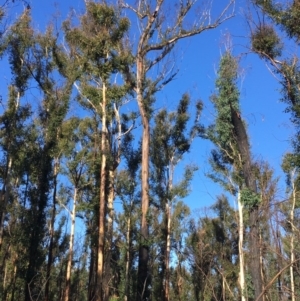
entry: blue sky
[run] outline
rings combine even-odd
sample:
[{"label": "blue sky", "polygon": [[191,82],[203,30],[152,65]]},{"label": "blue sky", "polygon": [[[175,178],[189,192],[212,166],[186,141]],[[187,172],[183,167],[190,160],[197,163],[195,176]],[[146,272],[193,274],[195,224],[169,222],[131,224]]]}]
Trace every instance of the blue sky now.
[{"label": "blue sky", "polygon": [[[209,99],[210,95],[215,91],[214,87],[219,61],[224,49],[224,42],[231,36],[232,52],[240,58],[241,77],[240,82],[242,117],[247,121],[252,150],[254,158],[267,160],[275,170],[277,176],[282,175],[280,168],[282,155],[290,149],[290,139],[293,134],[293,127],[289,121],[289,115],[283,112],[286,106],[280,100],[280,84],[267,68],[264,62],[249,51],[249,29],[244,15],[247,10],[246,0],[237,0],[235,6],[235,17],[227,21],[216,29],[208,31],[198,36],[180,42],[175,50],[174,56],[179,72],[176,77],[157,97],[157,108],[165,106],[169,108],[175,108],[177,102],[183,93],[189,92],[193,102],[200,98],[204,103],[204,109],[202,117],[202,122],[207,125],[213,123],[214,117],[214,112]],[[182,164],[194,163],[199,165],[199,169],[196,173],[191,188],[192,192],[185,200],[192,210],[211,205],[216,199],[216,195],[223,191],[204,176],[209,169],[208,159],[212,145],[207,141],[197,139],[193,145],[191,152],[185,158]],[[35,29],[43,31],[47,23],[56,19],[55,23],[59,27],[61,22],[68,15],[71,8],[79,15],[83,10],[83,0],[63,0],[59,1],[45,0],[30,0]],[[280,183],[279,198],[284,199],[284,177]],[[215,8],[220,9],[220,3],[226,3],[226,1],[215,0]],[[180,180],[181,172],[181,166],[176,173],[175,179]],[[19,4],[15,11],[23,9]],[[136,25],[136,21],[132,19],[132,26]]]}]

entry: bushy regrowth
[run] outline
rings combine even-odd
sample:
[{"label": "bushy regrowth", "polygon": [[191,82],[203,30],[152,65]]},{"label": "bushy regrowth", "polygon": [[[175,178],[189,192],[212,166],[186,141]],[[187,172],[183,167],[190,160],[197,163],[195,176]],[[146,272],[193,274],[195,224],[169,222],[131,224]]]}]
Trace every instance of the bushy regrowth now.
[{"label": "bushy regrowth", "polygon": [[282,44],[279,37],[276,32],[274,28],[270,25],[265,24],[261,24],[252,34],[251,37],[252,49],[256,52],[262,57],[268,56],[272,59],[281,55],[282,49]]},{"label": "bushy regrowth", "polygon": [[293,4],[290,6],[284,11],[282,13],[278,19],[279,19],[283,29],[285,30],[290,38],[295,38],[298,43],[300,42],[300,28],[299,24],[300,16],[300,5],[299,1],[293,1]]},{"label": "bushy regrowth", "polygon": [[282,30],[286,32],[289,37],[296,40],[299,44],[300,38],[300,28],[299,24],[300,14],[300,5],[299,1],[280,1],[280,2],[272,0],[253,0],[254,4],[260,7],[264,14],[271,18],[274,23],[282,28]]},{"label": "bushy regrowth", "polygon": [[218,78],[216,82],[217,94],[214,94],[211,98],[212,101],[218,114],[214,125],[209,128],[208,133],[209,140],[210,139],[221,147],[223,159],[228,162],[232,162],[236,147],[236,142],[234,138],[234,127],[232,123],[232,109],[236,112],[240,112],[238,98],[239,100],[239,92],[236,85],[237,81],[237,70],[238,66],[236,60],[230,53],[226,53],[222,58],[220,62],[220,67],[218,71]]},{"label": "bushy regrowth", "polygon": [[299,89],[300,77],[300,68],[298,62],[298,58],[294,58],[290,59],[287,59],[282,63],[280,71],[284,75],[282,82],[283,87],[282,92],[283,96],[283,100],[289,104],[289,108],[286,110],[289,112],[291,111],[293,115],[292,120],[296,125],[299,125],[300,111],[299,105],[300,101],[300,93]]},{"label": "bushy regrowth", "polygon": [[251,190],[247,188],[245,188],[241,190],[241,201],[244,205],[246,207],[251,209],[252,208],[257,207],[261,200],[259,194],[255,193]]}]

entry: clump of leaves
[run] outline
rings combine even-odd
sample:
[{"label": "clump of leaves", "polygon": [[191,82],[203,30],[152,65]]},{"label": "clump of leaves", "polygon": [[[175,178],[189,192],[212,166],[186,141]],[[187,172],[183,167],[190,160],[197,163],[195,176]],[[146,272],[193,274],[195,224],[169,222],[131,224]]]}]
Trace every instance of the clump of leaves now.
[{"label": "clump of leaves", "polygon": [[241,190],[241,201],[244,205],[246,207],[250,209],[256,207],[257,207],[260,202],[260,198],[259,194],[256,193],[247,188],[245,188]]},{"label": "clump of leaves", "polygon": [[273,27],[269,25],[263,24],[264,25],[260,25],[252,34],[251,37],[252,49],[256,52],[261,56],[263,57],[266,55],[270,57],[272,59],[281,55],[283,45],[282,44],[278,35]]},{"label": "clump of leaves", "polygon": [[300,39],[300,29],[299,25],[300,13],[300,5],[299,1],[293,1],[293,4],[290,6],[288,8],[282,15],[281,18],[281,22],[283,26],[290,38],[295,38],[298,43],[299,43]]}]

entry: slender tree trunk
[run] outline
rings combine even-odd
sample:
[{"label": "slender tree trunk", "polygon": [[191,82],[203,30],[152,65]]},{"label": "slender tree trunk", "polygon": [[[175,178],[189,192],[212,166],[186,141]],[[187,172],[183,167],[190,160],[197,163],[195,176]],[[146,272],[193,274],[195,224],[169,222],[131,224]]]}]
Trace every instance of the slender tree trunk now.
[{"label": "slender tree trunk", "polygon": [[45,301],[49,301],[49,292],[50,284],[51,270],[53,262],[53,255],[54,239],[54,235],[55,231],[54,230],[54,226],[56,214],[56,201],[57,185],[58,165],[58,160],[57,158],[54,167],[54,184],[53,182],[54,187],[53,191],[52,214],[50,224],[50,231],[49,229],[50,235],[50,240],[48,252],[48,258],[46,275],[45,294]]},{"label": "slender tree trunk", "polygon": [[[97,285],[97,263],[98,255],[97,257],[98,247],[98,233],[94,234],[93,230],[99,226],[99,214],[96,214],[98,215],[92,217],[88,222],[87,227],[87,229],[90,234],[90,248],[91,252],[90,257],[89,271],[88,290],[88,301],[94,301]],[[93,162],[95,165],[96,159],[98,156],[98,142],[99,144],[98,134],[96,134],[95,136],[94,143]],[[99,182],[99,178],[97,176],[97,183]],[[97,133],[96,129],[94,133]],[[96,208],[94,211],[96,212]]]},{"label": "slender tree trunk", "polygon": [[71,215],[71,228],[70,232],[69,251],[67,264],[66,275],[66,283],[64,301],[69,301],[70,299],[71,276],[71,272],[72,264],[74,249],[74,238],[75,230],[76,210],[76,205],[77,199],[78,189],[75,185],[73,200],[73,205]]},{"label": "slender tree trunk", "polygon": [[255,292],[255,301],[259,301],[263,300],[263,297],[258,298],[262,291],[263,283],[261,275],[260,258],[259,232],[258,227],[258,208],[256,207],[251,209],[250,214],[250,224],[249,247],[249,264],[251,276]]},{"label": "slender tree trunk", "polygon": [[[12,287],[11,292],[12,290],[11,300],[9,301],[13,301],[15,300],[14,296],[15,296],[16,287],[17,273],[17,268],[16,261],[17,259],[15,261],[13,274]],[[17,257],[17,255],[15,256]]]},{"label": "slender tree trunk", "polygon": [[[263,251],[261,245],[262,247],[262,238],[261,231],[259,231],[259,241],[260,249],[259,247],[260,255],[260,271],[262,282],[262,290],[263,292],[265,288],[264,283],[264,278],[263,261]],[[266,298],[264,294],[262,297],[262,301],[265,301]]]},{"label": "slender tree trunk", "polygon": [[126,252],[125,279],[125,294],[124,301],[129,301],[131,296],[130,295],[130,283],[131,285],[130,276],[131,256],[131,213],[130,211],[130,215],[127,220],[126,242],[127,249]]},{"label": "slender tree trunk", "polygon": [[166,249],[164,261],[164,283],[163,287],[164,293],[164,299],[165,301],[169,301],[170,297],[169,287],[170,279],[170,263],[171,243],[171,208],[172,210],[171,205],[169,201],[166,204],[165,212],[166,216],[166,242],[165,240],[166,245]]},{"label": "slender tree trunk", "polygon": [[106,106],[107,102],[106,97],[106,85],[107,84],[103,83],[102,92],[102,123],[101,146],[101,159],[100,182],[101,180],[100,187],[99,212],[98,240],[98,250],[97,271],[96,292],[95,301],[103,301],[103,287],[104,265],[105,239],[105,231],[106,193],[106,184],[107,172],[106,168],[107,162],[107,129],[106,122],[107,124],[106,115]]},{"label": "slender tree trunk", "polygon": [[11,278],[7,279],[8,269],[8,265],[6,262],[6,256],[7,258],[8,254],[11,254],[11,248],[10,244],[9,244],[5,253],[3,256],[4,257],[2,263],[2,272],[3,276],[2,291],[1,295],[3,300],[7,300],[6,296],[7,296],[9,286],[9,280],[10,282],[13,280],[9,279]]},{"label": "slender tree trunk", "polygon": [[245,274],[244,255],[243,246],[244,234],[244,230],[243,211],[243,204],[241,203],[240,196],[240,191],[238,194],[238,201],[239,225],[239,240],[238,244],[239,256],[239,280],[241,292],[241,301],[246,301],[246,293],[245,278]]},{"label": "slender tree trunk", "polygon": [[[8,201],[9,201],[10,187],[10,172],[12,164],[12,160],[13,159],[9,158],[6,169],[6,173],[3,186],[1,191],[0,194],[0,203],[1,201],[0,208],[0,250],[1,252],[4,236],[4,222],[6,214]],[[5,254],[3,257],[3,261],[1,265],[0,274],[6,275],[6,273],[4,269],[6,269],[6,263],[7,257]],[[1,286],[2,286],[3,296],[6,294],[6,286],[5,277],[4,280]]]},{"label": "slender tree trunk", "polygon": [[[170,279],[170,264],[171,242],[171,231],[172,205],[171,200],[167,199],[165,207],[166,223],[165,227],[166,229],[165,243],[166,249],[164,261],[164,284],[163,282],[164,299],[165,301],[169,301],[170,297],[169,287]],[[173,158],[171,158],[169,169],[168,191],[171,192],[173,185],[174,166],[173,162]]]},{"label": "slender tree trunk", "polygon": [[106,232],[107,234],[107,238],[106,242],[107,242],[105,255],[106,254],[104,266],[105,279],[104,277],[103,281],[104,288],[103,291],[104,297],[104,301],[108,301],[110,294],[110,283],[113,277],[111,269],[111,249],[113,234],[114,209],[113,207],[114,195],[114,170],[110,169],[108,172],[108,180],[107,199],[107,228]]},{"label": "slender tree trunk", "polygon": [[176,283],[178,294],[178,301],[180,301],[183,299],[181,298],[182,292],[182,284],[183,280],[181,274],[182,274],[181,271],[181,265],[179,262],[179,265],[177,267],[177,272],[176,270],[177,278],[177,283]]},{"label": "slender tree trunk", "polygon": [[293,178],[292,181],[292,207],[290,213],[291,236],[290,245],[290,258],[291,262],[290,271],[291,293],[291,300],[293,301],[297,300],[295,298],[295,289],[294,274],[294,270],[293,266],[294,266],[293,262],[295,261],[295,256],[294,237],[295,237],[294,230],[294,213],[296,202],[296,191],[295,182]]},{"label": "slender tree trunk", "polygon": [[[258,204],[254,204],[250,209],[249,218],[250,227],[249,240],[249,266],[255,293],[255,301],[262,301],[264,297],[259,297],[263,290],[263,282],[261,274],[260,255],[259,223],[259,208]],[[238,147],[241,158],[242,170],[246,188],[250,190],[253,194],[257,194],[257,188],[255,179],[252,170],[250,147],[246,130],[242,120],[238,112],[237,113],[230,104],[231,111],[232,123],[234,127],[234,131],[236,136],[237,142]]]},{"label": "slender tree trunk", "polygon": [[[7,160],[5,176],[4,183],[1,191],[0,198],[1,196],[0,213],[0,251],[2,246],[3,241],[4,225],[4,221],[6,213],[6,208],[9,201],[10,187],[10,179],[12,164],[12,158],[10,153],[10,148],[11,141],[9,141],[13,138],[9,138],[11,139],[8,139],[8,145],[6,145],[7,151]],[[17,92],[16,97],[16,99],[14,109],[16,113],[18,109],[21,95],[20,92]],[[13,120],[10,121],[14,124],[12,124],[12,128],[15,128],[16,124],[16,114],[13,119]],[[13,85],[10,89],[14,89]]]},{"label": "slender tree trunk", "polygon": [[275,238],[276,242],[276,250],[277,258],[276,263],[277,271],[279,274],[277,281],[277,284],[278,298],[280,301],[283,300],[283,293],[284,281],[282,276],[281,273],[279,273],[283,266],[282,262],[283,260],[282,248],[281,243],[281,236],[280,231],[278,228],[278,223],[277,225],[276,234]]},{"label": "slender tree trunk", "polygon": [[96,285],[95,276],[95,264],[96,266],[95,260],[96,252],[95,248],[93,244],[93,239],[91,239],[91,247],[90,245],[91,251],[89,268],[89,272],[88,291],[88,300],[91,301],[94,299]]},{"label": "slender tree trunk", "polygon": [[147,294],[148,294],[147,290],[149,279],[148,271],[149,249],[148,243],[149,233],[147,217],[149,206],[149,198],[148,194],[149,188],[148,178],[149,172],[149,140],[150,135],[149,130],[149,123],[143,128],[142,154],[142,209],[140,237],[139,259],[138,272],[138,280],[137,301],[141,301],[145,300]]},{"label": "slender tree trunk", "polygon": [[24,290],[25,292],[24,301],[32,301],[32,294],[36,294],[35,290],[40,290],[40,288],[37,284],[37,276],[38,270],[41,266],[42,255],[39,251],[39,247],[42,242],[43,238],[46,221],[46,216],[45,209],[47,205],[51,171],[52,167],[50,154],[50,145],[46,144],[43,150],[42,149],[43,155],[41,156],[40,167],[38,185],[38,190],[39,194],[31,199],[31,218],[30,222],[33,229],[30,239],[29,243],[28,258],[29,258],[25,276],[26,281]]},{"label": "slender tree trunk", "polygon": [[9,158],[7,164],[6,170],[6,174],[3,186],[1,192],[1,204],[0,209],[1,207],[0,216],[0,251],[2,246],[3,241],[4,225],[4,221],[6,213],[6,208],[9,200],[10,188],[10,175],[12,164],[12,158]]},{"label": "slender tree trunk", "polygon": [[139,56],[137,58],[137,89],[136,87],[138,105],[142,119],[143,128],[142,139],[142,164],[141,168],[142,178],[141,187],[142,191],[141,210],[142,208],[141,217],[140,240],[139,253],[138,274],[136,301],[142,301],[147,298],[148,292],[148,285],[149,279],[148,270],[149,250],[148,243],[149,231],[148,226],[147,215],[149,207],[149,161],[150,139],[150,133],[149,118],[147,114],[146,105],[143,98],[143,89],[144,67],[143,57]]},{"label": "slender tree trunk", "polygon": [[226,281],[223,271],[224,273],[223,267],[222,269],[222,276],[221,274],[222,278],[222,301],[226,301]]}]

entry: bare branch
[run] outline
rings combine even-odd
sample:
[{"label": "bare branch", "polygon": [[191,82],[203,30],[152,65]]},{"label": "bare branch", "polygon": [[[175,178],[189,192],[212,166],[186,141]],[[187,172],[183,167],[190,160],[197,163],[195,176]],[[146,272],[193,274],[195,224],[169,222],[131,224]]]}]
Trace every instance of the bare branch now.
[{"label": "bare branch", "polygon": [[86,99],[88,103],[92,106],[96,113],[97,112],[98,114],[98,111],[95,105],[86,97],[85,97],[80,88],[76,82],[74,82],[74,85],[80,95]]},{"label": "bare branch", "polygon": [[257,297],[255,301],[259,301],[262,296],[266,293],[273,284],[284,271],[292,265],[295,264],[295,263],[300,261],[300,259],[298,259],[290,263],[281,269],[271,280],[264,288],[260,295]]},{"label": "bare branch", "polygon": [[[223,10],[213,24],[209,23],[206,27],[203,23],[199,26],[195,25],[192,29],[188,30],[183,30],[182,25],[183,21],[188,12],[191,8],[195,2],[188,1],[188,5],[181,9],[180,9],[176,23],[172,31],[179,29],[179,32],[175,34],[169,38],[159,43],[147,45],[144,51],[147,52],[154,50],[161,50],[166,47],[182,39],[197,35],[205,31],[216,28],[222,23],[234,16],[233,12],[230,15],[226,16],[226,13],[234,3],[236,1],[231,0],[228,4]],[[204,19],[205,21],[210,14],[207,13]]]},{"label": "bare branch", "polygon": [[164,48],[160,55],[156,57],[156,58],[151,61],[151,62],[145,69],[146,73],[148,71],[155,65],[164,59],[167,54],[171,52],[171,51],[175,45],[175,43],[174,43],[172,44],[171,44],[165,47]]}]

